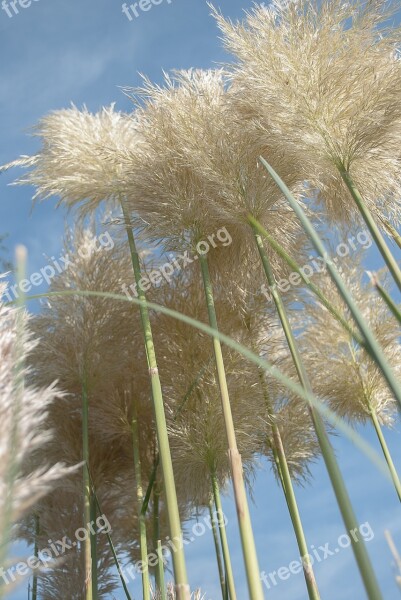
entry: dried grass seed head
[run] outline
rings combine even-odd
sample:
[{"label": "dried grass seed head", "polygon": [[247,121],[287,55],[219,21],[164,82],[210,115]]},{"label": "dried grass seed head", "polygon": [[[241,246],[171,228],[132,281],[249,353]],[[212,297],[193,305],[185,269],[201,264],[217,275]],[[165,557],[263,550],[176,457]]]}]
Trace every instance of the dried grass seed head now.
[{"label": "dried grass seed head", "polygon": [[358,214],[336,168],[341,165],[348,170],[372,211],[380,218],[385,217],[396,223],[400,221],[401,159],[400,143],[401,129],[401,89],[400,28],[393,24],[389,25],[389,4],[380,0],[370,2],[334,0],[299,0],[292,2],[277,0],[266,7],[255,7],[242,23],[232,23],[217,14],[218,23],[223,33],[226,47],[236,55],[238,62],[232,67],[233,91],[237,108],[243,118],[259,126],[261,138],[276,142],[283,152],[298,155],[303,175],[313,190],[317,190],[331,217],[336,220],[349,220]]},{"label": "dried grass seed head", "polygon": [[[379,369],[364,349],[358,345],[336,319],[321,305],[307,301],[304,306],[306,317],[306,327],[300,338],[302,354],[311,377],[315,393],[329,402],[331,408],[341,416],[353,422],[366,422],[370,416],[370,405],[376,412],[382,424],[390,425],[396,416],[396,403]],[[342,274],[352,294],[396,374],[400,372],[401,348],[397,323],[392,315],[371,284],[366,281],[361,262],[361,256],[341,260]],[[347,308],[334,287],[328,275],[325,273],[320,275],[316,283],[348,322],[352,324],[352,319]]]},{"label": "dried grass seed head", "polygon": [[119,156],[129,153],[132,157],[140,141],[134,117],[114,110],[114,104],[94,114],[90,113],[85,106],[82,111],[73,106],[69,109],[56,111],[44,117],[35,128],[34,134],[42,139],[42,147],[37,155],[12,163],[11,166],[29,166],[33,168],[16,183],[33,185],[36,189],[34,199],[59,198],[59,204],[63,204],[70,208],[80,205],[81,214],[93,213],[99,205],[106,199],[111,207],[119,202],[123,178]]}]

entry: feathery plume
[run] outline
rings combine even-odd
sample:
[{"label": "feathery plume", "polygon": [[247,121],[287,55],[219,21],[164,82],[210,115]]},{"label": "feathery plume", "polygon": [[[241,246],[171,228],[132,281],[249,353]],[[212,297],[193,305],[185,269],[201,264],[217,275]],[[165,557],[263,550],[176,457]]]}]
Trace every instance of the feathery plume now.
[{"label": "feathery plume", "polygon": [[[333,410],[353,422],[365,422],[370,418],[372,408],[382,424],[390,425],[396,413],[396,403],[377,366],[364,349],[356,345],[350,334],[338,323],[323,306],[306,302],[304,306],[307,317],[305,330],[300,337],[301,350],[311,376],[315,392],[319,397],[326,398]],[[342,274],[347,284],[385,353],[388,360],[396,373],[400,373],[401,347],[399,341],[398,324],[383,301],[379,298],[369,282],[365,282],[361,262],[361,256],[353,255],[352,259],[342,259]],[[336,291],[327,274],[321,274],[316,284],[327,295],[345,318],[349,320],[350,316],[344,304]]]},{"label": "feathery plume", "polygon": [[294,2],[275,0],[267,7],[256,7],[248,13],[244,23],[231,23],[215,12],[227,48],[239,59],[232,68],[233,92],[237,109],[243,118],[257,125],[262,140],[273,142],[290,157],[295,156],[302,169],[302,175],[314,191],[318,190],[330,216],[339,221],[354,219],[358,215],[338,169],[346,170],[363,196],[368,207],[380,219],[388,219],[396,223],[400,222],[401,162],[400,142],[401,128],[400,88],[401,72],[399,28],[394,25],[388,28],[389,4],[380,0],[369,2],[334,0],[298,0]]},{"label": "feathery plume", "polygon": [[[38,470],[32,470],[28,467],[32,458],[38,450],[45,447],[51,440],[51,432],[43,427],[47,412],[60,393],[54,385],[53,381],[45,387],[21,386],[21,378],[29,377],[29,369],[22,365],[37,345],[27,327],[28,316],[15,309],[0,303],[0,386],[2,391],[0,406],[2,434],[0,448],[0,482],[1,490],[0,515],[3,522],[7,499],[12,487],[11,516],[13,521],[25,513],[38,498],[51,490],[58,480],[68,472],[56,461],[51,467],[43,465]],[[2,284],[0,288],[0,295],[6,292],[6,286]]]},{"label": "feathery plume", "polygon": [[74,106],[69,109],[55,111],[42,119],[35,128],[34,134],[42,139],[42,147],[39,153],[32,157],[24,157],[5,166],[4,170],[15,166],[34,167],[22,178],[15,183],[32,185],[37,188],[33,199],[59,198],[59,204],[64,203],[69,209],[79,204],[82,215],[93,213],[102,201],[107,200],[109,208],[115,205],[119,207],[119,197],[122,183],[120,169],[115,157],[119,154],[134,153],[139,139],[134,119],[125,114],[115,111],[114,104],[93,115],[84,107],[81,111]]},{"label": "feathery plume", "polygon": [[[137,210],[144,222],[149,225],[146,234],[153,240],[164,240],[167,250],[195,249],[196,243],[216,233],[220,227],[227,226],[234,241],[226,260],[235,255],[238,262],[242,262],[251,233],[247,219],[250,212],[286,245],[294,246],[300,230],[293,213],[282,199],[279,190],[258,164],[258,158],[261,153],[271,154],[270,148],[257,146],[253,128],[236,122],[227,87],[226,73],[220,70],[189,70],[175,73],[173,77],[166,76],[164,88],[147,82],[138,93],[145,103],[136,110],[143,140],[127,183],[127,198],[132,211]],[[272,158],[275,166],[285,172],[289,186],[300,182],[294,164],[277,152]],[[123,170],[131,171],[129,165]]]}]

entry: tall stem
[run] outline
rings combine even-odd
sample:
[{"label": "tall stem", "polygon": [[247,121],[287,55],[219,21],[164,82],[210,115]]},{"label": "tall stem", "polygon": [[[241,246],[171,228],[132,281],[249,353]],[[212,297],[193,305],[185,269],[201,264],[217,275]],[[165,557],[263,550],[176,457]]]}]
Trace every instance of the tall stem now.
[{"label": "tall stem", "polygon": [[274,415],[267,389],[267,385],[260,368],[259,375],[268,412],[272,420],[271,426],[272,430],[272,447],[274,459],[277,467],[281,484],[289,512],[301,557],[303,568],[304,576],[310,600],[320,600],[320,596],[308,550],[308,548],[295,494],[285,451],[279,429],[274,419]]},{"label": "tall stem", "polygon": [[[324,260],[327,269],[340,294],[347,305],[353,318],[365,340],[365,347],[382,372],[401,409],[401,386],[382,349],[362,313],[353,298],[334,263],[330,258],[325,246],[310,220],[301,206],[295,199],[288,188],[273,168],[260,156],[260,161],[276,183],[289,203],[294,212],[298,217],[304,229],[315,249]],[[249,219],[253,226],[258,230],[263,229],[250,214]]]},{"label": "tall stem", "polygon": [[363,199],[360,193],[347,170],[343,166],[339,166],[339,171],[367,226],[382,256],[400,291],[401,291],[401,271],[385,240],[370,211]]},{"label": "tall stem", "polygon": [[382,222],[383,227],[388,235],[393,238],[393,239],[400,249],[401,249],[401,237],[397,230],[391,225],[387,219],[383,219]]},{"label": "tall stem", "polygon": [[224,521],[224,515],[222,506],[219,486],[217,478],[215,474],[212,474],[212,483],[214,500],[218,519],[218,523],[225,570],[225,582],[227,586],[230,600],[236,600],[236,593],[233,573],[229,548],[225,524]]},{"label": "tall stem", "polygon": [[[93,534],[92,529],[90,533],[91,547],[92,574],[92,584],[93,600],[97,600],[98,596],[98,572],[97,549],[97,533],[95,528]],[[94,524],[96,523],[97,513],[97,508],[95,499],[91,488],[91,523]]]},{"label": "tall stem", "polygon": [[[153,488],[153,547],[156,553],[157,553],[158,542],[160,538],[160,517],[159,513],[160,505],[160,492],[157,480],[155,482]],[[155,576],[156,590],[161,592],[161,586],[159,566],[159,561],[156,566]]]},{"label": "tall stem", "polygon": [[226,585],[224,568],[223,564],[223,560],[218,533],[216,527],[214,509],[214,503],[212,498],[209,503],[209,512],[211,523],[214,544],[215,548],[217,564],[219,575],[219,579],[222,592],[222,599],[226,600]]},{"label": "tall stem", "polygon": [[370,406],[370,412],[373,424],[378,438],[386,461],[388,465],[389,469],[399,500],[401,501],[401,483],[396,469],[389,449],[386,441],[375,410]]},{"label": "tall stem", "polygon": [[133,415],[131,424],[133,444],[134,467],[135,475],[135,481],[137,508],[139,522],[140,542],[141,567],[143,595],[143,600],[150,600],[150,584],[148,562],[147,533],[146,528],[146,518],[142,511],[143,499],[142,474],[140,454],[139,435],[137,408],[133,400]]},{"label": "tall stem", "polygon": [[[83,508],[84,528],[88,528],[91,518],[91,490],[89,472],[89,421],[88,398],[86,378],[84,375],[84,380],[82,386],[82,432],[83,454]],[[91,541],[90,536],[86,536],[84,543],[85,577],[85,600],[93,600],[92,575]]]},{"label": "tall stem", "polygon": [[273,433],[274,447],[277,453],[282,481],[283,489],[298,545],[302,562],[304,575],[310,600],[320,600],[320,596],[312,565],[309,554],[303,527],[288,465],[280,433],[277,427],[273,425]]},{"label": "tall stem", "polygon": [[167,600],[167,592],[165,580],[164,569],[164,561],[162,549],[161,540],[157,540],[157,551],[158,559],[157,568],[159,584],[160,600]]},{"label": "tall stem", "polygon": [[[115,566],[119,575],[121,583],[125,593],[127,600],[131,600],[131,599],[125,580],[125,576],[122,568],[118,559],[116,551],[112,540],[109,531],[105,529],[105,532],[109,545],[114,561]],[[88,468],[89,481],[90,479],[92,497],[94,500],[97,510],[100,515],[106,514],[102,511],[99,500],[97,496],[92,477]]]},{"label": "tall stem", "polygon": [[[354,513],[348,493],[332,447],[327,434],[324,423],[319,413],[313,406],[309,405],[310,412],[319,444],[326,466],[347,531],[352,532],[351,541],[353,550],[369,600],[381,600],[382,598],[366,548],[358,527],[358,522]],[[280,294],[275,283],[273,274],[267,254],[264,248],[262,239],[256,228],[252,225],[256,242],[262,263],[288,344],[301,385],[308,393],[312,393],[312,388],[301,358],[293,332]]]},{"label": "tall stem", "polygon": [[141,285],[141,268],[130,217],[123,200],[121,200],[121,204],[125,222],[138,296],[141,303],[140,312],[151,385],[158,443],[163,476],[165,495],[171,538],[177,544],[172,556],[177,600],[190,600],[190,589],[188,584],[184,552],[182,546],[182,532],[172,463],[162,391],[157,362],[149,313],[146,302],[146,296]]},{"label": "tall stem", "polygon": [[[263,595],[255,543],[252,528],[244,481],[241,456],[238,450],[228,390],[221,344],[219,338],[213,338],[213,344],[222,404],[223,414],[229,450],[228,449],[238,519],[249,592],[251,600],[263,600]],[[210,326],[218,332],[218,325],[214,302],[213,290],[206,255],[199,253],[199,260],[201,267]]]},{"label": "tall stem", "polygon": [[[34,549],[34,557],[38,560],[39,552],[39,548],[38,539],[40,532],[40,521],[39,516],[35,514],[34,519],[35,528]],[[32,600],[37,600],[38,588],[38,581],[37,570],[35,569],[33,573],[32,597]]]}]

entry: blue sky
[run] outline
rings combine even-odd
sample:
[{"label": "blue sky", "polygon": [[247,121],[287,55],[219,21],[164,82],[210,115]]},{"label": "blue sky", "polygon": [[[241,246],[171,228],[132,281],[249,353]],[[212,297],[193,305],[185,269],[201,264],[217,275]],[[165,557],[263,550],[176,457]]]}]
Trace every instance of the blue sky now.
[{"label": "blue sky", "polygon": [[[0,165],[20,155],[35,152],[37,141],[29,137],[29,128],[48,111],[66,107],[72,102],[80,107],[84,103],[93,111],[114,101],[121,110],[131,108],[118,86],[136,86],[140,80],[138,72],[145,74],[155,81],[161,81],[163,69],[198,67],[210,67],[227,59],[218,38],[218,32],[204,0],[165,0],[130,21],[123,13],[120,0],[34,0],[29,8],[19,8],[19,14],[9,18],[4,10],[0,10],[0,46],[2,59],[0,83],[0,116],[1,130]],[[391,557],[382,532],[388,527],[401,548],[401,521],[399,517],[399,503],[391,486],[349,442],[339,438],[334,441],[360,524],[369,522],[375,536],[367,545],[386,600],[400,598],[395,584]],[[57,255],[61,250],[64,215],[52,202],[43,203],[31,211],[30,189],[7,186],[15,174],[7,173],[0,177],[0,232],[8,232],[10,254],[17,243],[26,244],[29,254],[29,271],[33,271],[47,263],[42,255]],[[255,483],[253,513],[261,570],[270,572],[287,565],[299,555],[281,494],[267,465],[262,465]],[[334,548],[344,530],[323,465],[319,461],[313,468],[313,484],[297,491],[309,545],[317,548],[328,543]],[[317,565],[316,574],[323,600],[355,600],[365,596],[350,548],[344,549]],[[191,585],[202,587],[208,600],[220,598],[211,537],[206,534],[188,546],[188,562]],[[239,600],[246,600],[247,595],[235,515],[231,499],[227,497],[225,504]],[[302,600],[307,597],[301,573],[265,592],[269,599]],[[218,4],[227,16],[238,17],[251,3],[234,0],[223,0]],[[388,433],[388,442],[401,472],[398,424],[395,432]],[[9,597],[18,600],[28,597],[25,585]],[[370,428],[361,431],[365,438],[378,447]],[[367,262],[375,268],[378,263],[376,255],[372,252]],[[139,598],[138,586],[132,586],[134,597]]]}]

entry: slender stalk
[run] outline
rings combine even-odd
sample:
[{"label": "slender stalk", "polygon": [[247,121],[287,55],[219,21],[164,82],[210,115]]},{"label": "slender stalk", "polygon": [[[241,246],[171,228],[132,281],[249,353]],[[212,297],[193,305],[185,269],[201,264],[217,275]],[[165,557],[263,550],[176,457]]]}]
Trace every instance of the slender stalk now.
[{"label": "slender stalk", "polygon": [[284,259],[294,272],[298,273],[305,284],[314,295],[318,298],[321,303],[330,313],[355,340],[359,344],[363,346],[365,345],[365,340],[349,323],[341,314],[340,312],[323,293],[305,274],[303,269],[286,251],[268,231],[259,225],[258,229],[262,233],[263,237],[267,239],[270,245],[277,253],[280,257]]},{"label": "slender stalk", "polygon": [[158,558],[157,569],[158,575],[160,596],[160,600],[167,600],[167,592],[164,573],[164,560],[162,551],[161,540],[157,540],[157,552]]},{"label": "slender stalk", "polygon": [[[155,481],[153,487],[153,546],[155,550],[157,555],[158,542],[160,538],[160,492],[159,487],[157,481]],[[161,583],[160,577],[159,560],[156,565],[155,578],[156,590],[161,592]]]},{"label": "slender stalk", "polygon": [[304,575],[309,597],[312,600],[320,600],[320,594],[318,588],[309,554],[303,527],[288,465],[280,433],[277,427],[273,425],[273,433],[274,447],[276,451],[280,467],[280,471],[283,485],[283,489],[298,545],[302,562]]},{"label": "slender stalk", "polygon": [[393,238],[393,239],[399,248],[401,249],[401,237],[397,230],[395,229],[387,219],[383,219],[382,222],[383,227],[388,235]]},{"label": "slender stalk", "polygon": [[[105,532],[114,561],[117,570],[126,596],[127,600],[132,600],[127,587],[123,570],[118,559],[112,539],[107,529]],[[91,475],[88,468],[88,474],[90,482],[91,487],[91,491],[98,511],[101,516],[105,514],[102,510],[96,492]]]},{"label": "slender stalk", "polygon": [[217,478],[215,474],[212,474],[212,483],[214,500],[218,519],[218,525],[225,569],[225,579],[230,600],[236,600],[236,593],[233,573],[229,548],[225,524],[224,521],[224,515],[222,506],[219,486]]},{"label": "slender stalk", "polygon": [[[83,526],[87,528],[91,520],[91,491],[89,473],[89,431],[88,427],[89,421],[88,398],[86,378],[84,374],[84,380],[82,386],[82,433],[83,455],[83,518],[84,522]],[[87,536],[84,542],[85,572],[85,600],[93,600],[92,571],[91,544],[90,536]]]},{"label": "slender stalk", "polygon": [[[93,534],[92,529],[90,533],[91,547],[92,575],[92,584],[93,600],[97,600],[98,596],[98,572],[97,549],[97,534],[96,529]],[[90,509],[91,517],[91,523],[96,523],[97,513],[97,509],[95,500],[91,491],[91,511]]]},{"label": "slender stalk", "polygon": [[[214,336],[213,344],[225,426],[229,450],[228,449],[237,512],[249,592],[251,600],[263,600],[263,595],[255,543],[252,528],[243,475],[242,460],[238,450],[224,366],[224,362],[220,340]],[[214,303],[213,290],[206,255],[198,253],[201,268],[210,325],[214,330],[218,330],[217,318]]]},{"label": "slender stalk", "polygon": [[[39,550],[38,539],[40,532],[40,523],[39,516],[35,514],[34,519],[35,528],[34,549],[34,556],[37,560],[39,555]],[[37,600],[38,596],[38,579],[37,572],[36,568],[33,572],[32,598],[32,600]]]},{"label": "slender stalk", "polygon": [[[358,522],[353,510],[335,455],[327,434],[323,420],[314,406],[310,404],[309,408],[316,434],[328,472],[347,531],[357,533],[351,536],[351,542],[354,553],[369,600],[378,600],[382,598],[363,539],[359,532]],[[256,227],[252,225],[256,242],[267,279],[269,283],[279,316],[296,369],[301,384],[308,392],[312,393],[312,388],[301,357],[286,311],[283,301],[277,288],[274,284],[274,279],[270,263],[261,238]]]},{"label": "slender stalk", "polygon": [[176,543],[176,549],[172,555],[177,600],[190,600],[190,589],[188,584],[184,552],[182,546],[182,532],[172,463],[162,391],[158,368],[148,307],[146,301],[146,296],[141,285],[141,267],[134,237],[132,225],[128,211],[123,200],[121,200],[121,205],[124,216],[138,296],[140,303],[140,312],[146,350],[152,393],[159,451],[163,475],[166,502],[171,538]]},{"label": "slender stalk", "polygon": [[384,457],[388,466],[390,476],[393,483],[399,499],[401,502],[401,484],[388,447],[383,434],[377,415],[377,413],[371,402],[368,394],[365,389],[365,384],[363,376],[361,372],[360,358],[356,353],[352,343],[349,343],[349,351],[352,357],[355,375],[359,380],[363,390],[364,390],[364,403],[370,415],[377,436],[381,446]]},{"label": "slender stalk", "polygon": [[384,437],[383,432],[377,417],[376,411],[370,406],[370,412],[373,424],[378,438],[386,461],[390,472],[393,483],[400,501],[401,503],[401,483],[390,452],[386,441]]},{"label": "slender stalk", "polygon": [[340,174],[357,206],[382,256],[400,291],[401,291],[401,271],[385,240],[370,211],[350,175],[343,165],[338,166]]},{"label": "slender stalk", "polygon": [[151,475],[149,479],[148,485],[141,510],[142,514],[146,515],[148,508],[153,489],[156,482],[157,473],[160,462],[160,456],[158,451],[155,456],[154,463]]},{"label": "slender stalk", "polygon": [[320,600],[320,594],[318,588],[309,554],[305,535],[302,522],[299,511],[284,447],[279,429],[275,423],[273,411],[266,386],[266,382],[260,369],[259,370],[259,376],[269,414],[272,420],[271,426],[272,430],[272,441],[271,445],[279,476],[285,498],[289,512],[301,557],[303,568],[304,576],[310,600]]},{"label": "slender stalk", "polygon": [[141,512],[143,501],[142,472],[141,465],[139,439],[139,433],[137,409],[135,402],[133,402],[133,413],[131,425],[133,445],[135,480],[135,486],[139,524],[140,540],[141,569],[142,575],[143,600],[150,600],[150,583],[148,563],[148,552],[147,541],[146,520],[145,515]]},{"label": "slender stalk", "polygon": [[380,283],[376,275],[370,274],[372,284],[387,305],[390,310],[399,323],[401,323],[401,312],[399,308],[382,285]]},{"label": "slender stalk", "polygon": [[215,548],[217,564],[219,575],[219,579],[222,592],[222,599],[225,600],[226,596],[226,582],[224,570],[222,553],[219,540],[218,533],[216,527],[214,511],[214,503],[212,498],[209,503],[209,510],[210,520],[212,528],[213,539]]},{"label": "slender stalk", "polygon": [[[283,193],[300,221],[304,229],[314,246],[316,250],[324,259],[329,273],[338,290],[348,307],[356,323],[365,339],[365,347],[380,368],[401,409],[401,387],[399,382],[388,362],[381,347],[370,328],[340,275],[336,267],[330,258],[322,241],[300,204],[294,199],[289,189],[270,165],[260,156],[261,163],[272,177]],[[258,230],[260,225],[250,215],[249,219]]]}]

